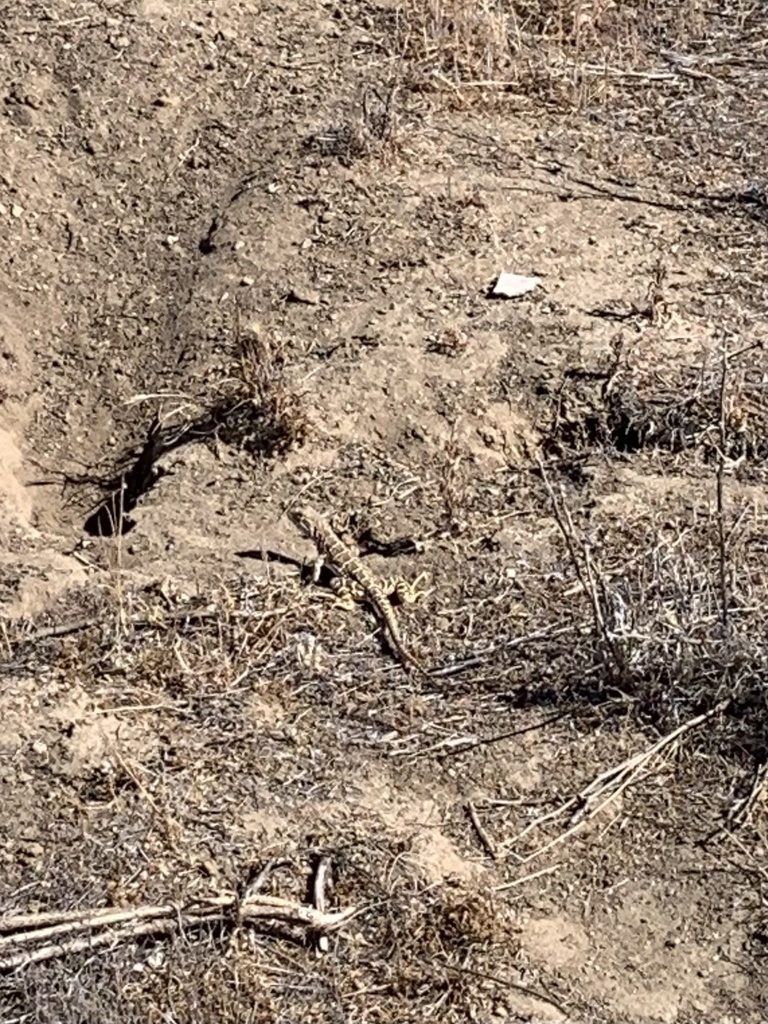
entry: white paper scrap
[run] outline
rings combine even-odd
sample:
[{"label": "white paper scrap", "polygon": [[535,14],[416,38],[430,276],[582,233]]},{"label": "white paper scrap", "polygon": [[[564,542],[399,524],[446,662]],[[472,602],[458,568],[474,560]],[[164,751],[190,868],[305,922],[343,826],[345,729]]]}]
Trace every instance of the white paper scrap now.
[{"label": "white paper scrap", "polygon": [[528,293],[537,287],[541,282],[540,277],[533,277],[509,273],[501,273],[491,294],[496,297],[507,298],[516,298]]}]

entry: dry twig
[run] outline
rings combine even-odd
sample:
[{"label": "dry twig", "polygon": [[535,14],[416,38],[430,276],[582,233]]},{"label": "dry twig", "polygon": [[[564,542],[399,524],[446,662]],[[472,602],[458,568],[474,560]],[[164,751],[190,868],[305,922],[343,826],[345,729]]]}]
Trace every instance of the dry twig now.
[{"label": "dry twig", "polygon": [[571,836],[587,822],[598,815],[630,786],[638,782],[647,772],[652,761],[662,752],[678,741],[686,734],[725,710],[730,700],[724,700],[706,712],[697,716],[668,733],[646,750],[601,773],[584,789],[561,805],[532,822],[511,840],[503,845],[507,853],[530,833],[548,821],[558,818],[573,809],[565,830],[527,856],[523,857],[518,863],[523,864],[530,862]]},{"label": "dry twig", "polygon": [[478,837],[482,845],[492,860],[498,859],[498,856],[495,845],[480,821],[474,802],[470,801],[466,805],[466,811]]},{"label": "dry twig", "polygon": [[725,504],[724,481],[727,444],[727,414],[726,403],[729,355],[725,341],[723,341],[721,356],[721,369],[719,391],[719,420],[718,424],[719,442],[719,449],[717,461],[716,488],[717,510],[719,567],[720,603],[721,620],[724,634],[727,637],[728,625],[728,606],[727,561],[725,526]]},{"label": "dry twig", "polygon": [[620,672],[624,667],[624,657],[620,647],[607,627],[603,610],[603,596],[599,593],[588,546],[577,534],[570,512],[564,502],[558,499],[549,480],[543,460],[539,455],[538,462],[542,479],[551,503],[553,515],[563,537],[579,583],[589,599],[593,615],[595,631],[602,639],[611,656],[616,670]]},{"label": "dry twig", "polygon": [[[233,893],[197,901],[185,907],[172,904],[116,909],[111,908],[89,911],[16,915],[0,920],[0,931],[7,933],[0,939],[1,949],[10,951],[0,958],[0,970],[8,970],[84,950],[117,945],[143,935],[168,935],[180,930],[211,924],[235,921],[246,923],[269,920],[306,928],[321,936],[341,928],[359,912],[354,908],[330,912],[276,897],[258,895],[252,891],[245,903]],[[43,943],[30,951],[21,947]],[[78,933],[87,933],[77,937],[61,939]]]},{"label": "dry twig", "polygon": [[[326,888],[329,882],[330,870],[330,859],[326,856],[320,856],[317,861],[313,881],[313,901],[315,909],[321,914],[326,912]],[[320,934],[316,936],[315,942],[318,952],[323,953],[327,952],[329,947],[327,934]]]}]

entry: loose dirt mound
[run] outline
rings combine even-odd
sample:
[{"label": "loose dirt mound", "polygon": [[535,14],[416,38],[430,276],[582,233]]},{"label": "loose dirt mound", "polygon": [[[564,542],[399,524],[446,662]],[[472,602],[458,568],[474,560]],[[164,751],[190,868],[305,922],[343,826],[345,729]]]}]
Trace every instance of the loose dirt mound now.
[{"label": "loose dirt mound", "polygon": [[[141,935],[120,925],[99,948],[66,946],[80,933],[0,938],[2,1019],[159,1021],[352,1019],[760,1021],[763,1007],[765,706],[765,307],[765,17],[756,9],[703,14],[698,4],[478,4],[98,3],[9,4],[3,14],[0,215],[7,241],[0,271],[0,538],[3,916],[172,904],[180,914],[229,893],[233,912]],[[410,647],[433,670],[427,681],[403,673],[366,606],[347,612],[304,564],[316,554],[283,513],[299,499],[322,511],[381,577],[422,577],[422,600],[396,609]],[[329,908],[359,908],[324,950],[313,933],[239,920],[245,882],[274,858],[262,892],[306,905],[316,864],[330,862]],[[501,270],[540,276],[538,289],[513,302],[490,296]]]}]

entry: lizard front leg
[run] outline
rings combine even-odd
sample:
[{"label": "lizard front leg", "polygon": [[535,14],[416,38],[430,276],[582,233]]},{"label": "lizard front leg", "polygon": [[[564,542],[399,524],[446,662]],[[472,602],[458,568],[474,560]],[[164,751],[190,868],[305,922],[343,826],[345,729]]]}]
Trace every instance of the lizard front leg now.
[{"label": "lizard front leg", "polygon": [[319,553],[311,563],[312,568],[311,581],[313,585],[317,585],[321,579],[322,571],[326,563],[326,559],[324,553]]}]

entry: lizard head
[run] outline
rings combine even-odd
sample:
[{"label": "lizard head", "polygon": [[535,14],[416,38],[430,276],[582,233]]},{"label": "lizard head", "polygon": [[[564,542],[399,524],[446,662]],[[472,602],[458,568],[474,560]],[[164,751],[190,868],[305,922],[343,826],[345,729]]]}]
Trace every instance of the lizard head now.
[{"label": "lizard head", "polygon": [[287,514],[290,519],[298,529],[307,535],[312,537],[316,516],[312,509],[306,505],[298,505],[288,509]]}]

